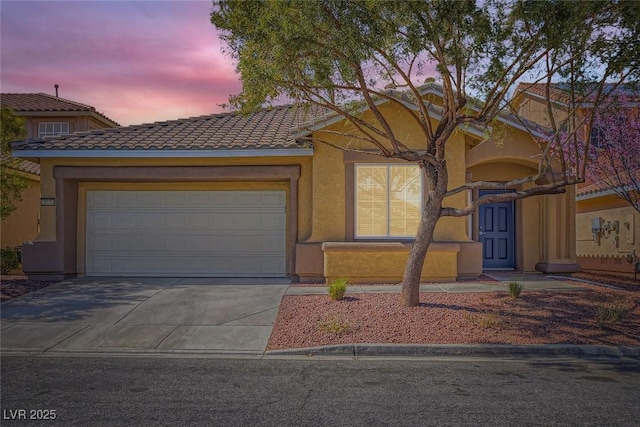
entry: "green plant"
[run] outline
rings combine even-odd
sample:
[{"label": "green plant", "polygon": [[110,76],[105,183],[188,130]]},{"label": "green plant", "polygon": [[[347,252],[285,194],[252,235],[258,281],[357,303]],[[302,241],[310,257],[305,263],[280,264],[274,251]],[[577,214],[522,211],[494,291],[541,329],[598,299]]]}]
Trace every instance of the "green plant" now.
[{"label": "green plant", "polygon": [[510,282],[508,286],[509,294],[514,299],[519,297],[524,287],[523,285],[517,282]]},{"label": "green plant", "polygon": [[329,314],[326,319],[318,322],[318,326],[322,331],[338,335],[341,335],[346,332],[349,328],[349,323],[345,320],[338,314]]},{"label": "green plant", "polygon": [[19,262],[18,255],[15,249],[7,247],[0,250],[0,274],[9,274],[19,266]]},{"label": "green plant", "polygon": [[328,289],[329,295],[332,300],[339,300],[343,299],[345,293],[348,286],[348,279],[342,278],[338,278],[330,281],[328,285]]},{"label": "green plant", "polygon": [[611,305],[600,304],[596,306],[596,314],[595,312],[596,325],[600,328],[612,328],[626,316],[629,311],[625,299],[619,296],[616,296]]},{"label": "green plant", "polygon": [[464,318],[474,324],[482,327],[488,329],[498,328],[502,324],[499,314],[494,312],[484,311],[477,314],[473,314],[466,310],[463,314]]}]

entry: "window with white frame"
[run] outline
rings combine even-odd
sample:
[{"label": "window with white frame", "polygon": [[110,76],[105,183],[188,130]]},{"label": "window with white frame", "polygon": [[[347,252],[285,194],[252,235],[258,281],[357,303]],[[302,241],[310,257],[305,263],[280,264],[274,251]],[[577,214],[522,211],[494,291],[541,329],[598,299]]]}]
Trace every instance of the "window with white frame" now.
[{"label": "window with white frame", "polygon": [[64,134],[69,134],[69,122],[40,122],[38,125],[38,137],[41,138],[48,136],[52,136]]},{"label": "window with white frame", "polygon": [[414,238],[420,221],[422,206],[423,183],[419,167],[414,165],[357,164],[355,168],[355,238]]}]

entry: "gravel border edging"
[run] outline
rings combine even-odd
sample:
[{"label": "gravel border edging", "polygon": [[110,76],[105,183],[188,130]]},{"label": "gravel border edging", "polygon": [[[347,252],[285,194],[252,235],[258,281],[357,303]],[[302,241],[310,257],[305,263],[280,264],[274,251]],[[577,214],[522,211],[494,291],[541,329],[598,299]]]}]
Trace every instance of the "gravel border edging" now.
[{"label": "gravel border edging", "polygon": [[604,357],[628,357],[640,359],[640,347],[626,346],[568,345],[561,344],[539,345],[511,345],[505,344],[471,345],[462,344],[458,345],[436,344],[431,345],[411,344],[404,345],[388,344],[343,344],[304,348],[266,351],[265,356],[392,356],[415,357],[460,356],[485,357],[514,357],[567,356],[581,358]]},{"label": "gravel border edging", "polygon": [[558,280],[573,281],[602,287],[615,290],[628,290],[623,287],[592,281],[584,279],[564,276],[556,276],[550,275],[546,277],[551,279]]}]

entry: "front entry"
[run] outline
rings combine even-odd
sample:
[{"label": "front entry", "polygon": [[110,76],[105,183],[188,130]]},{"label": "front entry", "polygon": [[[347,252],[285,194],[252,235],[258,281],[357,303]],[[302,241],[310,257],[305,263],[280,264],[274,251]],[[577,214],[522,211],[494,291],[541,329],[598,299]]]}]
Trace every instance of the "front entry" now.
[{"label": "front entry", "polygon": [[[479,206],[479,239],[483,246],[483,268],[492,269],[511,269],[515,267],[515,250],[514,201],[508,202],[492,203]],[[489,194],[489,191],[481,191],[480,195]]]}]

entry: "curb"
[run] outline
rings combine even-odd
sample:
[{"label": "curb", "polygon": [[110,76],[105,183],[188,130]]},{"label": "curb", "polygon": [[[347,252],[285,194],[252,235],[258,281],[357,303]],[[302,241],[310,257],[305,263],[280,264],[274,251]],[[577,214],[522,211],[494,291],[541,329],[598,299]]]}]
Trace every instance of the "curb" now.
[{"label": "curb", "polygon": [[631,358],[640,359],[640,347],[626,346],[569,345],[562,344],[542,345],[505,345],[501,344],[479,345],[468,345],[464,344],[456,345],[441,344],[425,345],[363,344],[345,344],[293,349],[265,351],[265,356],[350,356],[357,357],[380,356],[423,357],[513,357],[521,358],[534,357],[557,357],[592,358],[602,357],[609,358]]},{"label": "curb", "polygon": [[551,344],[517,345],[499,344],[478,345],[462,344],[433,344],[429,345],[417,344],[380,344],[355,343],[280,350],[272,350],[264,352],[252,351],[173,350],[164,350],[96,349],[52,350],[44,351],[40,349],[0,349],[1,356],[100,357],[128,357],[211,358],[241,358],[254,359],[286,357],[335,357],[339,358],[380,357],[435,358],[458,357],[481,358],[511,358],[515,359],[567,357],[581,359],[619,359],[626,358],[640,361],[640,346],[609,346],[587,345]]}]

